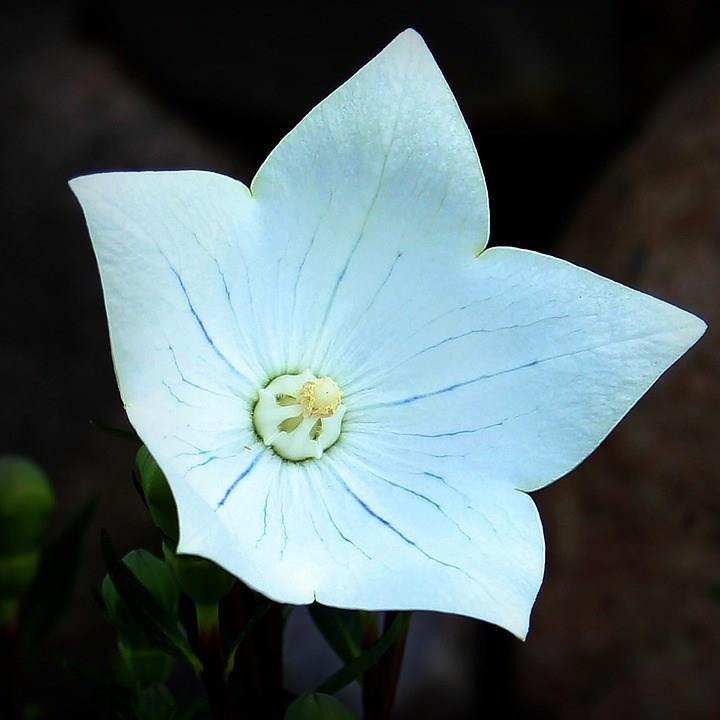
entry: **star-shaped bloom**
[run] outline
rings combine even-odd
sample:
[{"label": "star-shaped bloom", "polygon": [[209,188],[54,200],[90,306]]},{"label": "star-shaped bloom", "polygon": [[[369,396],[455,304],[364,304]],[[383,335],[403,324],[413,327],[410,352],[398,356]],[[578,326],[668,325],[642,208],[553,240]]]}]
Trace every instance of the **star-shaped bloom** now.
[{"label": "star-shaped bloom", "polygon": [[166,474],[177,502],[180,522],[179,550],[210,558],[270,598],[295,605],[315,601],[344,608],[437,610],[483,618],[523,637],[544,570],[544,535],[535,505],[528,494],[566,474],[592,452],[646,390],[705,331],[703,322],[687,312],[563,261],[507,246],[487,249],[488,207],[485,183],[473,140],[448,86],[420,36],[408,30],[306,116],[275,148],[249,185],[208,171],[111,173],[76,178],[71,184],[83,207],[100,266],[118,382],[130,421]]}]

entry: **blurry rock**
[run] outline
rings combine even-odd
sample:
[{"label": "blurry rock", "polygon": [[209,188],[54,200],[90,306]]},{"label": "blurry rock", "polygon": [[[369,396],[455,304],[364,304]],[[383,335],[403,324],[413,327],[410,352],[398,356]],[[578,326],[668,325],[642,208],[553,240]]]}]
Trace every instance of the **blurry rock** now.
[{"label": "blurry rock", "polygon": [[527,645],[520,650],[520,677],[529,700],[553,718],[714,718],[720,701],[720,605],[710,597],[709,588],[720,579],[720,474],[717,460],[720,393],[720,67],[720,53],[698,70],[659,110],[637,142],[615,162],[579,210],[557,254],[699,314],[711,328],[697,346],[665,375],[598,452],[570,477],[537,495],[548,535],[548,569]]},{"label": "blurry rock", "polygon": [[[109,529],[118,548],[124,552],[143,538],[156,537],[150,518],[133,488],[130,476],[136,444],[97,432],[89,423],[93,419],[123,426],[126,422],[113,374],[99,276],[80,209],[66,184],[75,175],[99,170],[205,168],[249,180],[243,160],[202,139],[196,131],[158,106],[125,77],[106,53],[78,44],[59,6],[47,11],[33,5],[33,9],[6,15],[0,25],[0,92],[8,110],[0,115],[2,150],[0,208],[2,239],[0,243],[0,305],[3,309],[0,348],[0,452],[21,453],[39,462],[52,477],[59,503],[58,525],[63,525],[88,497],[98,495],[101,501],[96,523]],[[89,531],[85,558],[71,612],[55,641],[65,657],[88,652],[111,633],[97,631],[106,625],[90,594],[104,575],[96,527]],[[43,683],[71,684],[52,672],[45,673]]]}]

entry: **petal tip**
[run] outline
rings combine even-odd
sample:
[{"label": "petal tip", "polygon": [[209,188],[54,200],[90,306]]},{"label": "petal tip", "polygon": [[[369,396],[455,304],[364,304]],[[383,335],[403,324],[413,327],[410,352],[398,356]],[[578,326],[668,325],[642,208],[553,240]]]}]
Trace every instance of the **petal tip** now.
[{"label": "petal tip", "polygon": [[693,342],[695,342],[701,338],[704,335],[708,328],[707,323],[703,319],[698,316],[691,313],[692,321],[692,332],[694,336]]},{"label": "petal tip", "polygon": [[80,175],[82,176],[77,176],[68,180],[68,185],[77,198],[82,190],[83,186],[87,184],[87,179],[92,176],[86,175]]},{"label": "petal tip", "polygon": [[411,27],[408,27],[396,36],[395,42],[402,42],[409,45],[413,44],[419,46],[426,47],[426,44],[422,36],[418,31]]},{"label": "petal tip", "polygon": [[396,36],[385,48],[386,53],[388,50],[412,56],[412,55],[419,54],[428,56],[434,60],[426,42],[420,33],[412,28],[407,28]]}]

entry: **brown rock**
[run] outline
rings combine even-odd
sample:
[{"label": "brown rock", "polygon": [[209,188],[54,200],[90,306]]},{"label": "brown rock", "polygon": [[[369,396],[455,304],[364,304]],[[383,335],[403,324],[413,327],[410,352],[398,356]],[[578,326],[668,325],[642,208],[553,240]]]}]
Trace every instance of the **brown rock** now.
[{"label": "brown rock", "polygon": [[720,578],[720,476],[717,459],[720,394],[720,151],[720,53],[697,71],[657,112],[644,133],[610,168],[579,210],[556,254],[695,312],[711,326],[701,343],[665,375],[600,449],[569,478],[538,494],[548,539],[548,567],[527,646],[520,651],[520,679],[531,702],[559,718],[713,718],[720,702],[720,605],[708,591]]}]

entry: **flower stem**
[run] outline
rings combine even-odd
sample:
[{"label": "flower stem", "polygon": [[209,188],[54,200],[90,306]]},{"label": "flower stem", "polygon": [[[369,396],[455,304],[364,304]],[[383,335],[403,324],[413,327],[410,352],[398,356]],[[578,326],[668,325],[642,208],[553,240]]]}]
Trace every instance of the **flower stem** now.
[{"label": "flower stem", "polygon": [[[375,666],[366,673],[363,685],[363,703],[365,718],[369,720],[389,720],[392,712],[405,649],[408,625],[386,653]],[[387,632],[397,616],[398,611],[389,611],[385,613],[383,624],[383,633]]]},{"label": "flower stem", "polygon": [[208,695],[208,699],[214,716],[217,720],[228,720],[231,716],[230,701],[223,675],[225,667],[225,656],[220,635],[219,618],[219,608],[217,603],[210,603],[206,604],[196,603],[196,609],[199,649],[203,663],[202,679]]}]

